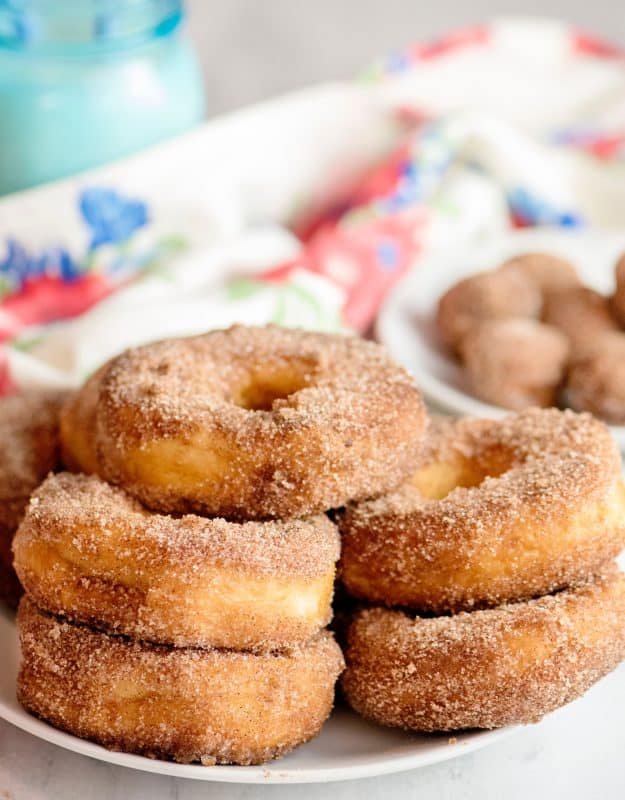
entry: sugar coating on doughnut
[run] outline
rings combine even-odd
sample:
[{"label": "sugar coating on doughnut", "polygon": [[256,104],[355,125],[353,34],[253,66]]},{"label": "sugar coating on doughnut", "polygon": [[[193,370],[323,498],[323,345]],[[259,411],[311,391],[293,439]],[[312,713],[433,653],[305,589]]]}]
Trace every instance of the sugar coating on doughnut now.
[{"label": "sugar coating on doughnut", "polygon": [[463,339],[460,350],[472,392],[480,398],[496,405],[515,410],[520,410],[532,406],[546,407],[556,404],[558,391],[563,379],[569,351],[568,338],[557,329],[532,319],[512,318],[485,321],[473,327]]},{"label": "sugar coating on doughnut", "polygon": [[[169,340],[130,350],[111,362],[98,380],[95,438],[98,470],[106,479],[121,485],[151,508],[168,512],[193,511],[236,519],[299,516],[341,506],[350,499],[375,495],[401,482],[413,466],[415,449],[427,423],[420,394],[407,371],[393,362],[381,346],[352,337],[285,329],[272,326],[258,328],[236,327],[186,339]],[[71,455],[72,441],[63,440]]]},{"label": "sugar coating on doughnut", "polygon": [[330,620],[334,569],[340,546],[337,528],[325,515],[303,519],[238,523],[189,515],[176,517],[149,512],[126,493],[93,476],[60,473],[49,477],[34,493],[14,543],[16,568],[27,591],[41,608],[79,622],[142,639],[185,646],[196,645],[261,650],[281,648],[309,638]]},{"label": "sugar coating on doughnut", "polygon": [[96,416],[100,381],[106,367],[104,364],[85,383],[78,392],[73,393],[68,397],[61,410],[59,422],[63,464],[72,471],[90,474],[98,472],[98,462],[95,451],[96,433]]},{"label": "sugar coating on doughnut", "polygon": [[543,319],[546,323],[560,329],[568,338],[571,346],[572,357],[595,351],[598,345],[599,339],[604,333],[618,330],[618,326],[610,312],[608,299],[599,293],[587,287],[577,287],[551,293],[545,300]]},{"label": "sugar coating on doughnut", "polygon": [[13,536],[26,507],[31,492],[59,462],[58,417],[63,395],[59,393],[31,390],[20,395],[0,398],[0,490],[0,599],[12,606],[16,605],[22,589],[13,570],[11,547]]},{"label": "sugar coating on doughnut", "polygon": [[[0,521],[0,601],[12,608],[16,607],[22,592],[22,588],[13,566],[13,555],[11,547],[15,528],[15,524],[4,525]],[[22,510],[21,504],[11,504],[3,516],[7,516],[13,519],[18,519]]]},{"label": "sugar coating on doughnut", "polygon": [[569,288],[580,286],[581,282],[576,269],[572,263],[566,259],[555,255],[541,252],[525,253],[512,257],[501,264],[499,270],[519,270],[537,284],[540,290],[544,294]]},{"label": "sugar coating on doughnut", "polygon": [[[2,457],[0,461],[0,508],[7,502],[20,501],[27,502],[31,492],[56,465],[58,457],[58,415],[64,396],[59,393],[32,391],[19,395],[0,398],[0,441],[2,445]],[[14,520],[12,514],[9,519]]]},{"label": "sugar coating on doughnut", "polygon": [[455,351],[471,328],[482,320],[515,317],[539,318],[543,301],[537,284],[518,270],[503,270],[480,273],[461,280],[445,293],[439,300],[437,312],[437,321],[440,332],[444,340]]},{"label": "sugar coating on doughnut", "polygon": [[559,589],[595,571],[605,561],[616,556],[625,544],[625,494],[620,474],[620,454],[605,425],[590,415],[552,409],[533,409],[499,420],[474,420],[436,421],[431,425],[415,475],[400,490],[381,498],[349,506],[339,520],[342,539],[340,575],[350,593],[367,600],[437,612],[490,606]]},{"label": "sugar coating on doughnut", "polygon": [[595,342],[594,350],[580,355],[572,361],[568,371],[566,389],[566,400],[571,407],[577,410],[588,411],[611,423],[619,425],[625,424],[625,333],[619,332],[601,334]]},{"label": "sugar coating on doughnut", "polygon": [[615,290],[610,300],[610,307],[613,314],[619,323],[621,327],[625,327],[625,252],[618,260],[615,266]]},{"label": "sugar coating on doughnut", "polygon": [[18,680],[18,699],[29,712],[72,734],[97,742],[111,749],[182,762],[256,764],[281,755],[315,736],[332,709],[335,682],[343,666],[342,654],[329,632],[321,632],[304,645],[281,653],[254,654],[214,649],[178,649],[136,642],[61,621],[38,611],[30,599],[23,598],[18,615],[22,659]]},{"label": "sugar coating on doughnut", "polygon": [[484,611],[465,612],[449,617],[421,618],[399,611],[374,608],[358,611],[349,630],[342,686],[353,709],[378,723],[418,731],[447,731],[471,728],[497,728],[505,725],[538,722],[544,715],[578,697],[625,658],[625,577],[615,569],[608,568],[596,579],[560,593]]}]

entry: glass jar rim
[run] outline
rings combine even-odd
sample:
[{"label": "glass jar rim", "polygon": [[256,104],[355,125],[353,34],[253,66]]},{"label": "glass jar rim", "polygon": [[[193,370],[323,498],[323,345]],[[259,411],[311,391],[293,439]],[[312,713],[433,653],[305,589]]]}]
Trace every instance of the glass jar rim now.
[{"label": "glass jar rim", "polygon": [[70,57],[92,56],[132,48],[169,35],[179,27],[183,17],[183,0],[0,0],[0,47],[31,54]]}]

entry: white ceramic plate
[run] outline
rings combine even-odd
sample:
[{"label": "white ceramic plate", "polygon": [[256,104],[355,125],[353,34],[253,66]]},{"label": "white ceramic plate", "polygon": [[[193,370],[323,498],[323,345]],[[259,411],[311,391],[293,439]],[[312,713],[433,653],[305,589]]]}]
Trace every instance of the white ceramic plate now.
[{"label": "white ceramic plate", "polygon": [[376,776],[425,766],[457,757],[485,746],[515,730],[511,728],[490,732],[475,732],[459,734],[451,741],[448,736],[417,736],[369,724],[347,709],[337,709],[324,727],[319,737],[284,758],[266,765],[249,767],[184,765],[116,752],[111,752],[97,745],[62,732],[26,713],[15,699],[15,685],[19,659],[18,641],[14,618],[6,612],[0,610],[0,651],[2,655],[2,668],[0,672],[0,717],[35,736],[64,748],[99,760],[126,767],[178,777],[209,781],[241,783],[314,783]]},{"label": "white ceramic plate", "polygon": [[[438,299],[448,288],[462,278],[479,271],[495,267],[508,257],[530,251],[544,251],[568,257],[576,266],[584,283],[606,294],[612,290],[614,281],[614,266],[617,256],[625,251],[625,233],[573,232],[546,228],[512,232],[473,246],[447,250],[440,255],[424,260],[401,280],[390,293],[379,315],[376,330],[378,339],[387,346],[393,356],[413,373],[426,399],[436,408],[453,414],[492,417],[504,416],[509,411],[483,402],[469,394],[462,368],[451,359],[443,347],[435,325],[434,315]],[[625,449],[625,426],[610,426],[621,449]]]}]

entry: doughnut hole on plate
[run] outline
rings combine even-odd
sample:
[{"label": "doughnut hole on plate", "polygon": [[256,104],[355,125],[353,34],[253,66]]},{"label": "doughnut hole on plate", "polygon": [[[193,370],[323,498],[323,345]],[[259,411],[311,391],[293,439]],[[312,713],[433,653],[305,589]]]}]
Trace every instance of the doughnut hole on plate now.
[{"label": "doughnut hole on plate", "polygon": [[503,271],[517,270],[536,283],[541,292],[545,295],[552,292],[581,286],[580,278],[574,266],[566,259],[547,253],[536,252],[527,253],[513,257],[507,260],[498,268]]},{"label": "doughnut hole on plate", "polygon": [[539,318],[542,307],[542,297],[536,283],[518,270],[502,270],[476,274],[462,280],[449,289],[439,300],[437,311],[437,322],[439,330],[446,344],[453,350],[457,352],[464,338],[473,327],[481,321],[514,317]]},{"label": "doughnut hole on plate", "polygon": [[569,368],[565,393],[568,404],[577,410],[590,412],[612,424],[625,425],[625,333],[611,332],[602,335],[596,340],[594,350],[585,352],[573,360]]},{"label": "doughnut hole on plate", "polygon": [[572,358],[594,351],[600,344],[600,337],[605,333],[619,331],[618,324],[612,316],[608,299],[599,293],[587,287],[576,287],[552,293],[545,300],[543,315],[543,322],[559,329],[569,340]]},{"label": "doughnut hole on plate", "polygon": [[514,318],[503,320],[490,320],[474,326],[463,339],[460,349],[471,391],[478,397],[492,404],[515,410],[521,410],[529,406],[549,407],[556,404],[569,353],[568,339],[560,330],[532,319]]}]

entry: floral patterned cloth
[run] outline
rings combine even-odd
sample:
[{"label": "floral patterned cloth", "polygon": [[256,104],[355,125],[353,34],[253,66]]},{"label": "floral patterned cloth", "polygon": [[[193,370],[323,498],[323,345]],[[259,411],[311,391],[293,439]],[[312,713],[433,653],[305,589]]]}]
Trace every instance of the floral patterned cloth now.
[{"label": "floral patterned cloth", "polygon": [[538,20],[503,20],[451,34],[431,43],[415,45],[374,64],[359,82],[317,88],[206,124],[192,133],[127,160],[73,178],[0,200],[0,393],[31,385],[72,386],[121,348],[162,336],[188,334],[238,321],[366,331],[392,283],[429,253],[521,225],[625,227],[625,64],[621,51],[563,24]]}]

